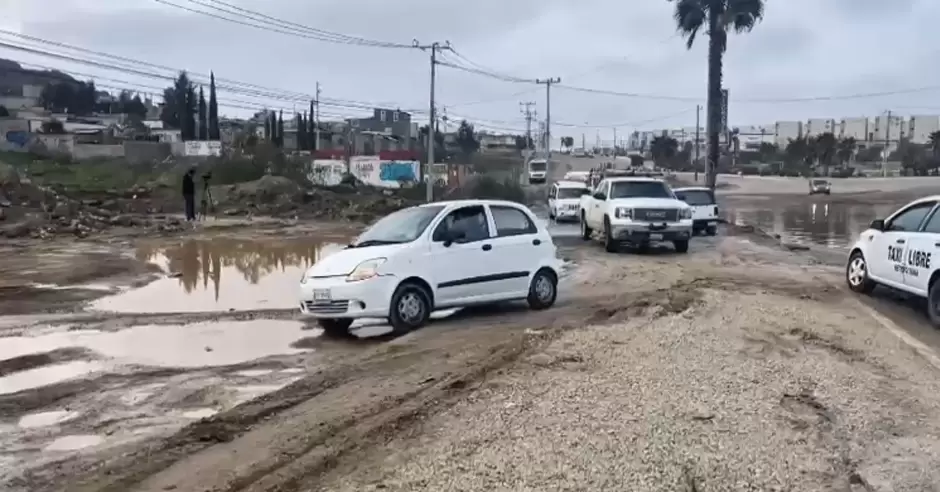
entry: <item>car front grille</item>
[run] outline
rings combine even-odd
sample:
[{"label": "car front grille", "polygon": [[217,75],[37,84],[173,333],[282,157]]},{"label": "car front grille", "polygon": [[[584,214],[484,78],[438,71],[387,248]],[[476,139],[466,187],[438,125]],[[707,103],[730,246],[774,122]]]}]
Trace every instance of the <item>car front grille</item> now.
[{"label": "car front grille", "polygon": [[641,208],[639,209],[635,209],[634,214],[635,220],[638,220],[652,222],[675,222],[678,218],[678,209],[645,209]]},{"label": "car front grille", "polygon": [[348,310],[349,300],[332,300],[330,301],[305,301],[305,306],[308,312],[318,314],[340,314],[344,313]]}]

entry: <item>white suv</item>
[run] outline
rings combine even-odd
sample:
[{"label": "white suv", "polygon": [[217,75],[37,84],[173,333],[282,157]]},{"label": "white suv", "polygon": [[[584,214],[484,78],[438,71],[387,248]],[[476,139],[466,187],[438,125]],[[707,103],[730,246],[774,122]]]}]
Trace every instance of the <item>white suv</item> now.
[{"label": "white suv", "polygon": [[557,221],[566,220],[577,220],[580,201],[580,197],[591,192],[585,182],[569,181],[558,181],[551,186],[548,196],[549,219]]},{"label": "white suv", "polygon": [[846,279],[849,287],[856,292],[869,293],[878,283],[927,299],[927,311],[933,324],[940,327],[940,274],[940,255],[935,263],[932,254],[940,250],[940,196],[932,196],[916,200],[906,205],[884,220],[875,220],[851,248],[846,268]]},{"label": "white suv", "polygon": [[594,231],[602,232],[605,249],[609,252],[617,252],[621,243],[628,243],[644,249],[652,243],[663,242],[672,242],[677,252],[686,254],[693,229],[692,209],[685,202],[678,200],[668,185],[660,179],[637,177],[609,177],[600,181],[592,194],[582,196],[580,204],[581,234],[583,239],[590,240]]},{"label": "white suv", "polygon": [[334,335],[346,335],[355,318],[387,318],[395,333],[403,333],[424,325],[434,310],[511,300],[526,300],[532,309],[546,309],[555,303],[561,263],[551,237],[528,208],[513,202],[490,200],[466,200],[433,203],[399,210],[379,220],[344,250],[322,259],[304,274],[300,287],[300,308],[302,313],[315,317],[327,333]]}]

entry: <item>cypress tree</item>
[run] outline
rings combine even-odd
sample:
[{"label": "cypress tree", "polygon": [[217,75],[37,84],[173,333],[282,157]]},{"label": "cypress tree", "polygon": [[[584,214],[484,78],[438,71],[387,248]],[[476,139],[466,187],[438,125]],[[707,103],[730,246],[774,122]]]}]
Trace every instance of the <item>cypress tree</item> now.
[{"label": "cypress tree", "polygon": [[214,72],[210,74],[210,86],[208,108],[208,139],[216,141],[220,140],[220,133],[218,109],[218,103],[216,97],[216,89],[214,76]]},{"label": "cypress tree", "polygon": [[276,145],[278,137],[277,117],[276,113],[272,111],[270,115],[271,137],[270,141]]},{"label": "cypress tree", "polygon": [[278,135],[277,140],[277,146],[283,148],[284,140],[284,129],[283,114],[283,110],[281,110],[278,115],[277,126],[278,130],[277,131]]},{"label": "cypress tree", "polygon": [[317,134],[315,126],[317,125],[315,113],[314,101],[312,99],[310,102],[309,113],[308,135],[309,135],[308,141],[310,150],[316,150],[318,146],[318,142],[316,142]]},{"label": "cypress tree", "polygon": [[197,124],[198,130],[198,139],[204,141],[209,139],[209,130],[207,116],[207,106],[204,94],[204,90],[202,86],[200,86],[198,101],[198,120]]},{"label": "cypress tree", "polygon": [[272,132],[271,119],[267,116],[265,116],[264,129],[264,137],[266,141],[272,141]]}]

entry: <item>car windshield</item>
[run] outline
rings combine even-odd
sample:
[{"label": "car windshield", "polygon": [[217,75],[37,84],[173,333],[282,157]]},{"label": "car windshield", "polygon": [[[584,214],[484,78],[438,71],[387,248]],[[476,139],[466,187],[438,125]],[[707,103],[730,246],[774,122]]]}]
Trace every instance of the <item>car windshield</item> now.
[{"label": "car windshield", "polygon": [[716,203],[713,195],[710,191],[702,190],[685,190],[687,191],[676,192],[676,197],[692,206],[705,205],[712,205]]},{"label": "car windshield", "polygon": [[566,199],[579,198],[580,196],[588,194],[589,192],[588,188],[558,188],[557,199]]},{"label": "car windshield", "polygon": [[828,184],[828,182],[824,180],[814,180],[813,183],[813,185],[824,185]]},{"label": "car windshield", "polygon": [[432,221],[444,208],[443,206],[424,206],[422,207],[413,207],[397,211],[379,220],[358,237],[351,247],[363,247],[386,244],[394,244],[412,242],[422,234]]},{"label": "car windshield", "polygon": [[530,162],[529,166],[531,171],[545,171],[547,167],[547,163],[545,162],[539,162],[535,161],[537,162]]},{"label": "car windshield", "polygon": [[636,198],[640,197],[651,198],[674,198],[674,194],[664,183],[656,181],[624,181],[611,183],[610,199],[623,198]]}]

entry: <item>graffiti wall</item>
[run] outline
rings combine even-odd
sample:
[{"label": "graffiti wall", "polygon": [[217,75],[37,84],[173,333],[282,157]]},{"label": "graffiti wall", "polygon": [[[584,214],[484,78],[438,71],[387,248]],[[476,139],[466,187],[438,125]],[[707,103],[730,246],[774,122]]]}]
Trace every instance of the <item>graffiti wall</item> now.
[{"label": "graffiti wall", "polygon": [[32,139],[33,135],[30,131],[28,120],[12,119],[0,120],[0,149],[10,151],[26,151]]},{"label": "graffiti wall", "polygon": [[[360,180],[374,186],[390,188],[397,188],[406,183],[418,182],[420,175],[420,164],[416,161],[390,160],[382,160],[376,156],[357,156],[350,159],[350,172]],[[325,185],[334,185],[339,183],[346,168],[346,164],[344,160],[323,159],[313,160],[310,176],[311,181]]]}]

